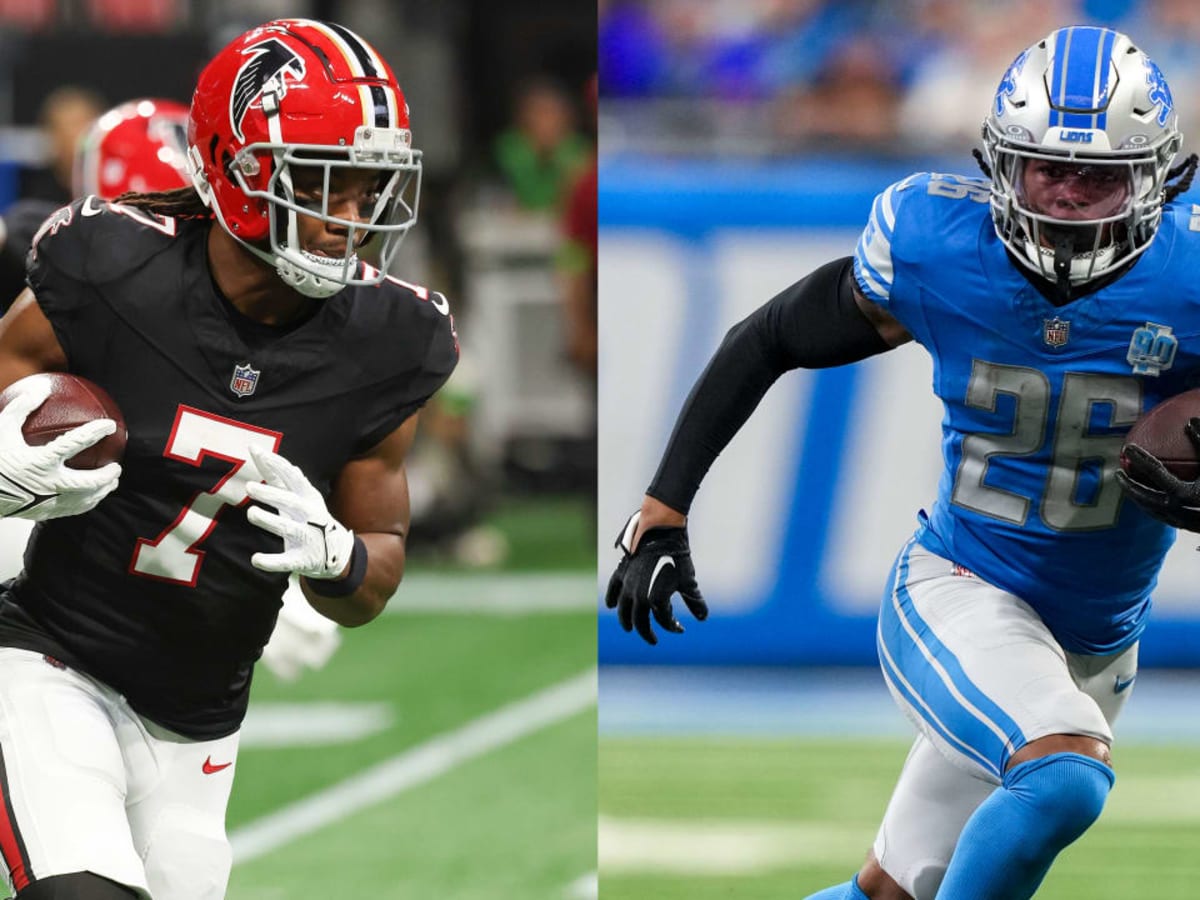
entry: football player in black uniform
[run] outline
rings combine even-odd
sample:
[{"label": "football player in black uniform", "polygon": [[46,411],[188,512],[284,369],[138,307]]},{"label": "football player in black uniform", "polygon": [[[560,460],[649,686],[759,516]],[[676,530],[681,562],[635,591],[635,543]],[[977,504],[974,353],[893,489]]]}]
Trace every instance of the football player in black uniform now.
[{"label": "football player in black uniform", "polygon": [[[39,371],[68,371],[100,383],[120,405],[130,434],[123,461],[93,470],[72,470],[64,461],[113,430],[109,419],[90,423],[45,446],[27,447],[20,426],[45,394],[26,389],[0,412],[0,513],[37,520],[22,572],[0,595],[0,859],[20,900],[55,898],[197,900],[222,897],[231,863],[224,818],[253,664],[271,630],[288,576],[298,574],[311,605],[341,625],[361,625],[376,617],[401,580],[409,514],[404,459],[415,432],[417,410],[446,379],[457,361],[457,341],[444,297],[385,274],[416,212],[421,156],[411,147],[406,104],[392,71],[366,42],[337,24],[282,19],[243,34],[220,53],[201,74],[191,108],[188,154],[194,187],[107,202],[88,196],[50,217],[35,237],[26,290],[0,322],[0,388]],[[357,250],[379,236],[378,268],[358,259]]]}]

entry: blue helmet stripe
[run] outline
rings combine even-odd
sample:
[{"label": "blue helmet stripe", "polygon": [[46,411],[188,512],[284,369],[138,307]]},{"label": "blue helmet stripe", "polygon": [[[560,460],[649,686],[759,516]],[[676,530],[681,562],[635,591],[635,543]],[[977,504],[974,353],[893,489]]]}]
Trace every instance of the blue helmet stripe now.
[{"label": "blue helmet stripe", "polygon": [[1062,112],[1052,108],[1049,124],[1072,128],[1106,128],[1107,113],[1102,110],[1108,103],[1109,62],[1116,35],[1112,30],[1092,27],[1071,27],[1060,30],[1056,38],[1055,55],[1051,80],[1051,98],[1053,106],[1098,111],[1085,113]]}]

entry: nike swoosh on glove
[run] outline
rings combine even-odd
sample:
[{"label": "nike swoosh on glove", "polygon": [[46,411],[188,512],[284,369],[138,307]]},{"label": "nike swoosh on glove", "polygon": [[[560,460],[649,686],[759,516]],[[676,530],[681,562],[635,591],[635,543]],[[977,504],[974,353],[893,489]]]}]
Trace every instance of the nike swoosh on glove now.
[{"label": "nike swoosh on glove", "polygon": [[[1178,478],[1156,457],[1137,444],[1128,444],[1122,450],[1129,470],[1117,470],[1116,480],[1128,496],[1147,513],[1160,521],[1178,528],[1200,533],[1200,480],[1188,481]],[[1200,451],[1200,418],[1191,418],[1184,430]]]},{"label": "nike swoosh on glove", "polygon": [[253,553],[250,563],[261,571],[290,572],[316,579],[338,579],[348,565],[354,546],[354,535],[330,514],[323,497],[298,467],[274,452],[251,446],[248,452],[266,482],[248,482],[245,490],[252,499],[276,508],[277,513],[252,504],[246,512],[250,523],[283,539],[285,549],[278,553]]},{"label": "nike swoosh on glove", "polygon": [[649,529],[643,534],[635,553],[629,550],[640,516],[640,511],[630,517],[620,533],[615,544],[624,554],[608,585],[605,601],[607,608],[616,608],[620,625],[627,633],[635,628],[640,636],[653,646],[658,642],[650,622],[651,615],[665,631],[682,634],[685,630],[673,613],[671,598],[677,591],[688,609],[698,622],[707,619],[708,610],[695,577],[686,528],[661,526]]},{"label": "nike swoosh on glove", "polygon": [[74,469],[66,465],[67,460],[116,431],[117,425],[112,419],[98,419],[79,426],[40,446],[30,446],[21,431],[27,417],[46,400],[50,392],[50,382],[44,379],[33,379],[0,412],[0,515],[40,521],[84,513],[92,509],[117,488],[122,469],[119,463],[113,462],[95,469]]}]

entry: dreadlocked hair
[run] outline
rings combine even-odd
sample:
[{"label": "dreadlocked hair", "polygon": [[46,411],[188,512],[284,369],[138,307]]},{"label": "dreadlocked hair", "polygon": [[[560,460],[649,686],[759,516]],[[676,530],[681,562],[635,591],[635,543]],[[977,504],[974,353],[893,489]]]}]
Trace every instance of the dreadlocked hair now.
[{"label": "dreadlocked hair", "polygon": [[[1189,189],[1195,176],[1200,158],[1196,153],[1192,153],[1179,165],[1169,171],[1163,182],[1167,185],[1164,194],[1164,204],[1171,202]],[[1170,184],[1174,179],[1180,179],[1174,184]]]},{"label": "dreadlocked hair", "polygon": [[985,176],[990,180],[992,177],[992,173],[989,165],[988,165],[982,152],[979,148],[972,148],[972,154]]},{"label": "dreadlocked hair", "polygon": [[212,214],[192,185],[166,191],[148,192],[129,191],[118,196],[113,202],[129,205],[153,214],[174,218],[193,219],[209,218]]}]

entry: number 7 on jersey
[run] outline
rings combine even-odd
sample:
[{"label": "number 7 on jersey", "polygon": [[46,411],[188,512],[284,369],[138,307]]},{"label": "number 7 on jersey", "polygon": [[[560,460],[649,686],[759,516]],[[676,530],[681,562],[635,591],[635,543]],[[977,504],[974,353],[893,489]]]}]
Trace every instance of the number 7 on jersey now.
[{"label": "number 7 on jersey", "polygon": [[248,498],[246,483],[262,480],[262,476],[248,454],[251,445],[276,452],[282,437],[282,433],[253,426],[187,406],[180,405],[163,456],[195,466],[201,465],[207,456],[229,461],[231,468],[210,491],[198,493],[167,528],[153,540],[139,538],[129,570],[133,575],[195,587],[205,553],[199,547],[217,525],[217,517],[224,507],[242,505]]}]

